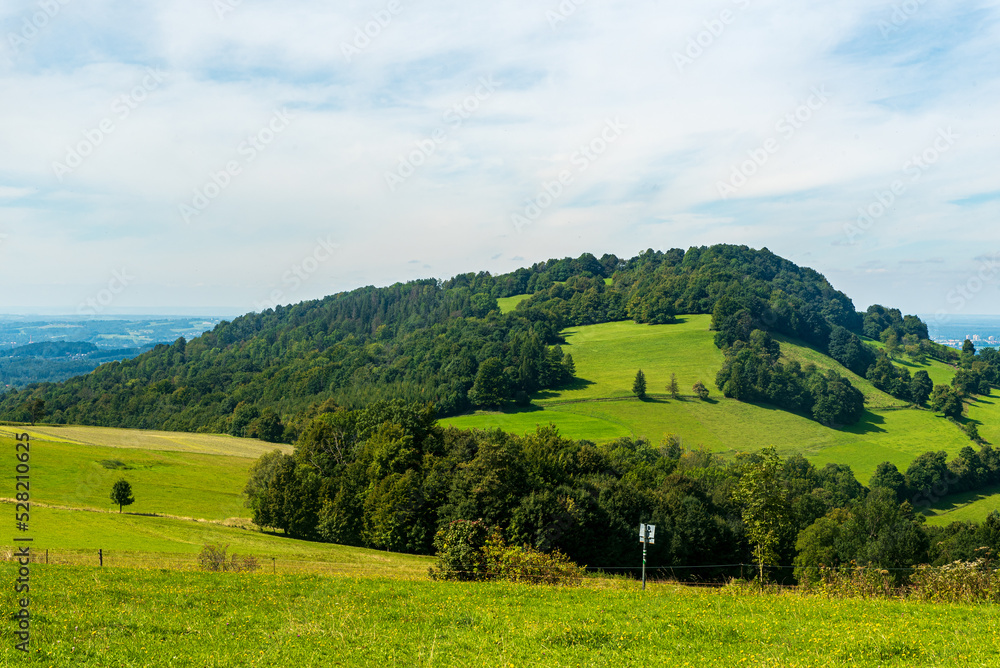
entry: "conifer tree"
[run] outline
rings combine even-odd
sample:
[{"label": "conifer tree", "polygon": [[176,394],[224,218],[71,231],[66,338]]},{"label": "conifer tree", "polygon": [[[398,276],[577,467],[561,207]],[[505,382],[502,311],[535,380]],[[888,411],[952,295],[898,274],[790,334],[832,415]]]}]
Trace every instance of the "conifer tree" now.
[{"label": "conifer tree", "polygon": [[633,393],[641,400],[644,400],[646,396],[646,379],[641,369],[637,371],[632,388]]}]

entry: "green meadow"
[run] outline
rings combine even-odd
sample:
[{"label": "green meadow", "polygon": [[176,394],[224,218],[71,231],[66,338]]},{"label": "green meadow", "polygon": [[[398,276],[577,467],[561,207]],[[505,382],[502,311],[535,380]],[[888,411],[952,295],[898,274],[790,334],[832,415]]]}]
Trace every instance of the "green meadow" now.
[{"label": "green meadow", "polygon": [[[992,511],[1000,511],[1000,486],[996,487],[947,496],[928,510],[928,523],[945,525],[954,521],[965,521],[982,522]],[[989,397],[978,397],[967,404],[966,420],[976,423],[981,437],[995,448],[1000,446],[1000,392],[994,390]]]},{"label": "green meadow", "polygon": [[[131,514],[103,513],[33,506],[31,511],[33,547],[37,558],[44,560],[46,550],[51,564],[98,565],[98,550],[102,550],[105,567],[164,568],[190,570],[197,567],[197,554],[208,544],[227,546],[230,554],[255,556],[266,571],[289,572],[303,571],[406,578],[424,578],[433,561],[430,557],[381,552],[376,550],[292,539],[251,529],[211,522]],[[13,515],[13,505],[4,503],[1,507]]]},{"label": "green meadow", "polygon": [[[136,501],[126,509],[132,513],[160,514],[218,520],[248,516],[248,510],[243,507],[242,491],[254,460],[244,457],[199,454],[171,451],[147,450],[33,440],[31,451],[31,497],[33,502],[58,506],[119,511],[110,499],[110,491],[115,481],[123,477],[131,484]],[[13,453],[14,438],[0,436],[0,448]],[[11,497],[12,489],[0,493],[0,497]]]},{"label": "green meadow", "polygon": [[525,294],[496,299],[501,313],[507,313],[515,309],[518,304],[528,298],[531,295]]},{"label": "green meadow", "polygon": [[[83,426],[64,428],[26,428],[32,435],[30,455],[30,534],[38,556],[48,550],[51,563],[98,564],[97,551],[104,550],[106,566],[194,568],[197,554],[206,544],[228,545],[230,553],[256,556],[264,566],[282,572],[302,570],[402,577],[425,577],[431,558],[296,540],[255,530],[250,519],[250,510],[244,506],[242,492],[255,452],[273,449],[273,445],[249,439],[215,438],[243,456],[211,454],[173,450],[145,450],[140,447],[155,447],[163,443],[157,433]],[[121,476],[130,482],[136,502],[120,510],[109,498],[112,486]],[[201,447],[215,452],[220,444],[199,434],[176,434],[187,450]],[[13,549],[13,521],[0,535],[0,555],[9,557]],[[14,519],[13,481],[0,496],[0,506]],[[0,449],[14,453],[13,428],[0,437]],[[75,442],[58,442],[53,435],[71,434]],[[105,441],[119,444],[114,447],[96,444]]]},{"label": "green meadow", "polygon": [[0,437],[26,433],[34,440],[82,445],[92,445],[117,448],[168,451],[232,456],[256,459],[261,455],[276,448],[291,452],[292,446],[266,443],[256,439],[239,438],[226,435],[130,429],[73,425],[40,425],[36,426],[5,424],[0,424]]},{"label": "green meadow", "polygon": [[[827,356],[787,338],[778,337],[783,358],[833,369],[850,379],[865,396],[869,409],[860,423],[839,429],[828,428],[804,417],[762,405],[752,405],[723,398],[713,381],[723,362],[723,355],[714,345],[709,315],[682,316],[677,324],[654,326],[622,321],[567,329],[564,351],[573,355],[579,380],[565,390],[540,392],[533,397],[533,409],[501,413],[483,412],[445,419],[441,422],[461,428],[500,428],[521,433],[533,432],[537,425],[555,424],[565,436],[602,442],[622,436],[644,436],[657,443],[667,434],[677,434],[688,448],[703,447],[723,455],[774,446],[781,455],[801,453],[819,466],[831,461],[850,465],[864,483],[881,461],[891,461],[904,471],[913,458],[929,450],[944,450],[952,457],[971,442],[957,427],[928,410],[908,408]],[[969,418],[988,425],[979,430],[989,440],[986,431],[1000,440],[1000,423],[995,396],[981,399],[970,407]],[[908,364],[912,372],[924,367],[936,382],[950,382],[950,368],[936,361],[923,365]],[[636,370],[641,368],[646,376],[649,399],[640,403],[630,390]],[[708,402],[697,399],[690,388],[701,380],[712,392]],[[678,400],[670,399],[665,388],[675,373],[683,396]]]},{"label": "green meadow", "polygon": [[1000,485],[969,492],[965,492],[947,496],[929,509],[925,514],[927,518],[927,523],[933,525],[945,525],[959,521],[982,522],[991,512],[1000,511]]},{"label": "green meadow", "polygon": [[[31,665],[96,667],[295,666],[740,666],[980,666],[1000,663],[1000,610],[995,606],[929,604],[897,600],[829,599],[797,594],[757,594],[720,589],[703,590],[653,583],[643,592],[636,584],[593,579],[574,589],[502,583],[455,583],[311,575],[231,574],[33,565]],[[8,633],[8,641],[0,645],[0,664],[22,665]],[[7,610],[16,610],[13,588],[4,586],[1,605]],[[15,565],[3,564],[0,576],[7,583],[16,577]]]}]

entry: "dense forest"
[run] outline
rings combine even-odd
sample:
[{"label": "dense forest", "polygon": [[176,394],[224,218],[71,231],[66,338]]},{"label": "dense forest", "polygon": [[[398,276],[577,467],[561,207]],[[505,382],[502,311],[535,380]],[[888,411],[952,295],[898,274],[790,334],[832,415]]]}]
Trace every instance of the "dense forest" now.
[{"label": "dense forest", "polygon": [[[942,451],[918,456],[903,473],[888,461],[880,465],[866,489],[847,466],[830,463],[818,469],[799,454],[782,460],[769,450],[725,460],[702,450],[687,450],[675,435],[656,445],[644,439],[621,438],[605,444],[564,439],[551,426],[522,437],[498,431],[463,431],[437,426],[431,406],[392,401],[352,411],[330,407],[310,421],[291,456],[276,451],[257,460],[245,490],[255,523],[284,530],[290,536],[403,552],[431,554],[435,532],[455,519],[476,519],[504,530],[507,541],[546,551],[558,549],[579,563],[612,570],[637,562],[636,526],[640,521],[656,524],[656,545],[648,551],[649,564],[685,581],[740,576],[739,564],[763,562],[774,567],[769,576],[787,581],[811,577],[820,565],[867,564],[891,570],[903,580],[914,565],[976,559],[987,549],[1000,555],[1000,515],[994,514],[983,526],[959,522],[946,528],[927,528],[917,511],[942,494],[977,489],[1000,482],[1000,450],[966,447],[950,462]],[[755,553],[753,527],[763,522],[773,539],[766,554]],[[752,516],[754,508],[767,508],[763,516]]]},{"label": "dense forest", "polygon": [[[664,252],[649,250],[627,260],[610,255],[549,260],[504,275],[462,274],[444,282],[431,279],[379,288],[366,287],[316,300],[242,316],[188,342],[182,338],[132,359],[103,365],[90,374],[58,384],[38,384],[0,397],[0,418],[22,421],[30,401],[44,400],[49,422],[226,433],[294,443],[319,405],[328,400],[347,408],[360,408],[376,400],[391,398],[434,404],[437,416],[453,415],[476,408],[528,401],[532,392],[566,384],[576,372],[571,356],[562,349],[560,333],[567,326],[631,319],[640,323],[671,323],[681,313],[712,314],[717,343],[726,353],[726,363],[716,382],[726,396],[753,402],[768,402],[832,425],[852,423],[863,411],[860,394],[845,377],[780,363],[771,334],[792,336],[828,354],[895,395],[918,404],[929,399],[921,379],[911,379],[860,337],[879,338],[887,351],[942,357],[957,353],[927,341],[927,328],[918,318],[876,305],[859,314],[848,297],[832,287],[822,275],[759,249],[722,245]],[[499,312],[497,298],[531,294],[510,313]],[[969,385],[996,381],[971,367]]]}]

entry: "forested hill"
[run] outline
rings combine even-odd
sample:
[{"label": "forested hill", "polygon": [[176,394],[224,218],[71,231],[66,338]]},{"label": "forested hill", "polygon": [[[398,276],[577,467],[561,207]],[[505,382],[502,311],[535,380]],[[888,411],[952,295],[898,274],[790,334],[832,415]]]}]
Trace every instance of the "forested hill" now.
[{"label": "forested hill", "polygon": [[[573,361],[560,349],[560,331],[567,326],[631,319],[641,323],[669,323],[679,313],[712,313],[717,345],[728,351],[742,351],[755,330],[791,335],[833,353],[850,368],[868,369],[877,355],[857,337],[865,333],[912,346],[927,340],[926,326],[916,318],[876,306],[863,315],[818,272],[798,266],[763,249],[720,245],[662,252],[649,250],[627,260],[608,255],[551,260],[496,277],[484,272],[459,275],[447,281],[422,280],[380,288],[366,287],[316,300],[242,316],[190,341],[179,339],[130,360],[103,365],[90,374],[56,384],[41,384],[0,397],[0,418],[25,420],[25,406],[35,398],[45,401],[46,421],[173,430],[225,432],[277,441],[294,439],[308,421],[333,403],[352,409],[387,398],[434,403],[440,416],[512,400],[526,402],[529,393],[567,383],[574,373]],[[530,293],[514,311],[501,314],[496,299]],[[766,357],[767,341],[752,339]],[[743,387],[739,382],[731,382],[733,393]]]}]

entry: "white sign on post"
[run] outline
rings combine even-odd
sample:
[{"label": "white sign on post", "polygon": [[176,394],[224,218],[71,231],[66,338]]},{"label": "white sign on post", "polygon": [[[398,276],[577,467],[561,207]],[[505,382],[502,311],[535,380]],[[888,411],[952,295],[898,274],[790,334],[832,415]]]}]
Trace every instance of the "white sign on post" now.
[{"label": "white sign on post", "polygon": [[640,542],[643,543],[647,542],[647,536],[649,544],[654,544],[655,542],[654,538],[655,534],[655,525],[640,524],[639,532]]},{"label": "white sign on post", "polygon": [[640,541],[643,545],[642,552],[642,587],[644,591],[646,587],[646,543],[654,544],[655,526],[651,524],[648,525],[641,523],[639,527]]}]

